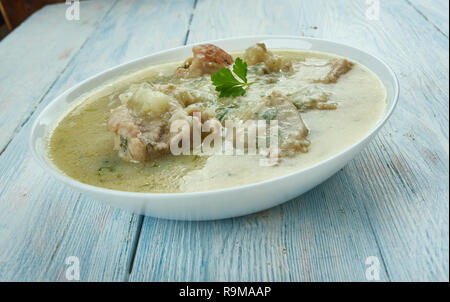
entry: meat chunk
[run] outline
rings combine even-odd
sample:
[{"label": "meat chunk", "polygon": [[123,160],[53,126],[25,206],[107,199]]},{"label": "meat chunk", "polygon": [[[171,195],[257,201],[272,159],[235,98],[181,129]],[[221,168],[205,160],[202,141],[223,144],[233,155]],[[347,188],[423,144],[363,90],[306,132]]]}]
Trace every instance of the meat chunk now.
[{"label": "meat chunk", "polygon": [[185,108],[185,111],[188,116],[192,116],[197,113],[201,115],[201,122],[203,123],[207,121],[208,120],[215,119],[216,117],[213,111],[207,108],[194,104]]},{"label": "meat chunk", "polygon": [[336,103],[330,102],[330,98],[331,94],[325,91],[320,87],[315,84],[302,87],[297,91],[293,93],[287,95],[292,102],[296,107],[296,108],[302,112],[312,109],[325,110],[333,110],[337,108]]},{"label": "meat chunk", "polygon": [[263,111],[260,112],[260,116],[264,117],[264,113],[268,110],[273,110],[274,114],[271,118],[278,120],[278,123],[280,135],[280,154],[286,156],[293,156],[297,151],[304,152],[308,152],[310,143],[307,138],[309,131],[296,107],[293,104],[285,95],[277,91],[273,91],[264,101],[264,106]]},{"label": "meat chunk", "polygon": [[[170,151],[170,144],[172,139],[186,133],[176,134],[169,132],[173,123],[181,120],[187,122],[191,133],[194,126],[215,118],[214,112],[200,104],[196,104],[198,95],[196,93],[179,89],[172,85],[161,85],[157,86],[146,83],[131,85],[128,90],[118,95],[117,99],[122,103],[111,111],[111,115],[108,122],[108,130],[114,133],[115,139],[114,149],[118,151],[120,157],[126,161],[135,162],[144,162],[161,155]],[[199,117],[197,113],[202,114]]]},{"label": "meat chunk", "polygon": [[168,135],[170,113],[182,106],[179,103],[173,100],[167,95],[159,91],[155,90],[147,83],[131,85],[129,89],[118,96],[121,105],[112,110],[108,125],[109,131],[113,132],[115,136],[115,142],[114,149],[119,151],[119,156],[127,161],[136,162],[142,162],[166,152],[169,150]]},{"label": "meat chunk", "polygon": [[255,65],[260,63],[264,63],[266,67],[268,72],[277,72],[289,70],[292,68],[291,62],[283,59],[282,57],[278,56],[267,50],[265,43],[258,43],[246,49],[243,57],[244,61],[250,66]]},{"label": "meat chunk", "polygon": [[176,71],[176,76],[182,78],[192,78],[199,77],[205,74],[212,74],[218,71],[220,68],[225,67],[232,65],[234,61],[231,55],[230,55],[222,49],[212,44],[203,44],[201,45],[197,45],[192,48],[193,54],[194,56],[186,60],[183,66]]},{"label": "meat chunk", "polygon": [[309,131],[304,122],[298,110],[288,97],[277,91],[273,91],[269,96],[265,97],[256,103],[249,106],[245,109],[240,111],[233,111],[233,118],[244,120],[256,119],[269,121],[274,120],[278,120],[279,136],[279,152],[281,156],[291,156],[295,155],[297,151],[304,152],[308,152],[310,143],[307,138]]},{"label": "meat chunk", "polygon": [[351,70],[354,64],[346,59],[332,59],[310,58],[300,63],[300,66],[296,76],[302,79],[306,79],[311,81],[315,83],[321,83],[325,84],[336,83],[341,76],[345,74]]},{"label": "meat chunk", "polygon": [[330,83],[336,83],[340,76],[346,73],[351,70],[354,64],[351,62],[345,59],[334,59],[329,62],[326,67],[326,72],[319,78],[314,81],[327,84]]},{"label": "meat chunk", "polygon": [[127,106],[122,105],[112,110],[110,118],[108,122],[108,129],[115,134],[114,149],[119,151],[119,156],[127,161],[138,162],[142,162],[161,153],[168,151],[167,126],[167,121],[160,119],[147,119],[136,116],[133,113]]},{"label": "meat chunk", "polygon": [[146,157],[146,152],[144,143],[137,137],[141,135],[141,132],[135,120],[127,108],[123,104],[112,111],[108,124],[108,129],[115,134],[114,139],[114,149],[119,151],[119,156],[128,161],[145,161]]}]

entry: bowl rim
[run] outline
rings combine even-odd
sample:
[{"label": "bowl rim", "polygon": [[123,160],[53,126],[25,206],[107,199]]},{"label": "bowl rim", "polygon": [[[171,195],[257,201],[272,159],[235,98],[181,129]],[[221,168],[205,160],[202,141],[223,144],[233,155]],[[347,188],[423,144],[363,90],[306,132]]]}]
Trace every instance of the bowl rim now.
[{"label": "bowl rim", "polygon": [[[149,54],[114,66],[87,78],[61,93],[45,106],[33,123],[28,142],[31,149],[32,157],[38,162],[40,166],[58,180],[74,188],[84,191],[95,191],[96,194],[111,195],[122,197],[149,198],[174,198],[203,196],[234,192],[238,190],[243,190],[256,189],[271,182],[277,182],[301,173],[305,173],[309,171],[325,165],[346,153],[355,147],[365,142],[381,128],[391,116],[398,103],[400,91],[400,87],[398,78],[393,70],[386,62],[375,55],[359,48],[342,43],[320,38],[303,37],[290,35],[250,35],[246,36],[231,37],[192,43],[167,49]],[[245,40],[247,39],[288,39],[308,41],[319,41],[333,44],[352,49],[363,53],[373,58],[381,64],[388,72],[393,81],[393,96],[388,108],[374,127],[356,142],[335,154],[308,167],[258,182],[225,188],[205,191],[189,192],[159,193],[124,191],[95,186],[81,182],[65,174],[56,167],[54,168],[45,163],[37,153],[33,143],[35,132],[39,122],[53,104],[57,102],[60,98],[76,88],[98,77],[111,71],[144,59],[161,54],[186,48],[205,43],[216,43],[233,40]]]}]

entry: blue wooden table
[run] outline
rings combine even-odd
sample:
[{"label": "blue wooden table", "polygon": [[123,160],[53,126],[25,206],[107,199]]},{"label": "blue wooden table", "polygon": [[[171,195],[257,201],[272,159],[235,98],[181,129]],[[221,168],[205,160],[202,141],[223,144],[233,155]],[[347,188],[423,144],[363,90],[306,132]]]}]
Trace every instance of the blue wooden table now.
[{"label": "blue wooden table", "polygon": [[[69,21],[65,17],[69,5],[61,4],[44,7],[0,42],[0,281],[63,281],[78,278],[72,269],[79,264],[79,279],[85,281],[362,281],[377,279],[384,281],[449,281],[449,275],[449,29],[448,2],[444,0],[344,1],[208,0],[164,1],[104,1],[81,1],[80,20]],[[61,92],[88,77],[120,63],[175,46],[212,39],[253,34],[284,34],[324,38],[349,44],[373,53],[388,62],[399,76],[402,93],[396,113],[366,150],[337,174],[313,190],[285,204],[261,213],[228,220],[205,222],[170,221],[141,216],[106,206],[72,190],[51,178],[31,158],[28,143],[31,124],[41,110]]]}]

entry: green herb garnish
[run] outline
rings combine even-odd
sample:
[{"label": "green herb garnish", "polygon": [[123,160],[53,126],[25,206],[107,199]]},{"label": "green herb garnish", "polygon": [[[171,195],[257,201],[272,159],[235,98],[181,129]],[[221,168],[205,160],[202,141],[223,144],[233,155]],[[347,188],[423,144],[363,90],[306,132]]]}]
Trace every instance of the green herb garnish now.
[{"label": "green herb garnish", "polygon": [[109,160],[106,160],[102,161],[102,167],[101,165],[99,169],[98,167],[97,174],[100,176],[104,175],[104,174],[106,171],[113,172],[116,170],[115,167],[117,163]]},{"label": "green herb garnish", "polygon": [[214,89],[220,93],[219,97],[234,97],[241,96],[245,94],[245,88],[248,88],[252,83],[247,83],[247,63],[242,60],[241,58],[237,58],[233,66],[233,70],[234,74],[238,76],[239,79],[236,78],[231,71],[231,70],[223,67],[217,72],[211,75],[211,80],[216,89]]},{"label": "green herb garnish", "polygon": [[125,152],[127,151],[128,143],[128,142],[127,138],[126,138],[122,136],[120,136],[120,147],[124,153]]}]

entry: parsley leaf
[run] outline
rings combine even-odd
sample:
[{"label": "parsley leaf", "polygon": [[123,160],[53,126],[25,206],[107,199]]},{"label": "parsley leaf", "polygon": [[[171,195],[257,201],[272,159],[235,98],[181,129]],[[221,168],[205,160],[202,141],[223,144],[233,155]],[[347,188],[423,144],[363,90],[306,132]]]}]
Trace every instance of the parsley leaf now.
[{"label": "parsley leaf", "polygon": [[[252,84],[247,82],[247,63],[241,59],[237,58],[233,66],[233,72],[240,78],[238,79],[233,75],[230,69],[224,68],[224,67],[215,73],[211,75],[211,80],[216,89],[214,89],[220,93],[219,97],[234,97],[241,96],[245,94],[245,89]],[[241,79],[242,81],[238,81]]]},{"label": "parsley leaf", "polygon": [[236,58],[235,64],[233,66],[233,71],[240,79],[246,83],[247,83],[247,63],[241,60],[243,59],[240,58]]}]

